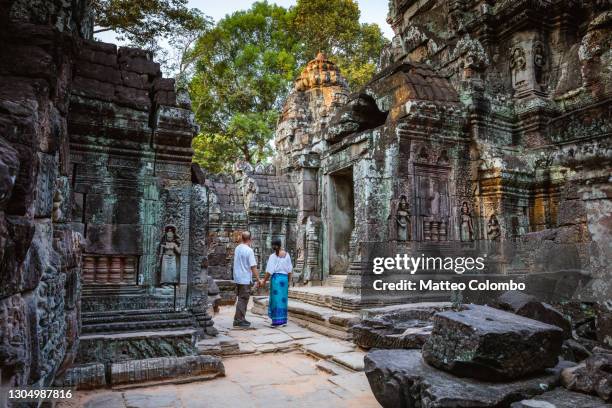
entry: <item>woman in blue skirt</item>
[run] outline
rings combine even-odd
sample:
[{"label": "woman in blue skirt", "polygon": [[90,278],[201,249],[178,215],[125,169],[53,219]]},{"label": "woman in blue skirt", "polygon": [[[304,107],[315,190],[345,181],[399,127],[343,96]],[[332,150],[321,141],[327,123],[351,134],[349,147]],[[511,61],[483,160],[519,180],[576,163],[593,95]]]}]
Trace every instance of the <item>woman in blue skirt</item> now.
[{"label": "woman in blue skirt", "polygon": [[272,242],[272,248],[274,252],[269,257],[265,271],[266,271],[263,282],[264,287],[270,277],[270,292],[268,310],[268,314],[272,321],[272,326],[275,327],[286,325],[287,321],[288,303],[288,287],[291,279],[292,265],[289,254],[282,248],[281,239],[274,239]]}]

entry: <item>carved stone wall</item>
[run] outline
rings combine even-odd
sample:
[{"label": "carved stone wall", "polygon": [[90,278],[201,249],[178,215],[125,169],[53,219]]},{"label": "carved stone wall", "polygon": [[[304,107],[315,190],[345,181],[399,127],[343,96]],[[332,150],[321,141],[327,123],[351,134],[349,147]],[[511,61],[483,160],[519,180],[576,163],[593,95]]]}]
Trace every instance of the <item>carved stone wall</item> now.
[{"label": "carved stone wall", "polygon": [[[571,282],[575,290],[565,296],[594,300],[610,298],[609,271],[602,260],[609,255],[610,208],[609,170],[612,160],[610,147],[611,49],[610,2],[482,1],[474,0],[419,2],[407,0],[391,0],[388,20],[397,35],[381,57],[382,69],[362,90],[332,105],[311,96],[308,78],[322,66],[324,58],[316,58],[303,73],[287,101],[277,131],[278,171],[289,175],[298,189],[297,269],[309,263],[321,271],[320,281],[334,271],[333,258],[336,215],[334,177],[350,173],[354,195],[353,226],[348,252],[352,266],[342,268],[349,274],[345,290],[357,290],[360,282],[349,275],[359,270],[360,242],[396,243],[403,248],[451,248],[456,243],[477,247],[479,241],[510,243],[526,255],[518,262],[498,265],[500,272],[526,274],[536,290],[547,289],[547,278]],[[305,260],[308,252],[304,225],[320,216],[321,224],[318,251],[315,262]],[[410,230],[398,236],[398,204],[402,199],[407,203],[401,220]],[[565,254],[553,265],[542,261],[551,257],[553,247]],[[300,187],[304,180],[314,181],[308,191]],[[328,64],[337,79],[341,74]],[[562,269],[564,261],[573,272]]]},{"label": "carved stone wall", "polygon": [[[80,328],[80,283],[82,238],[72,222],[71,209],[75,202],[71,181],[72,167],[67,128],[69,93],[74,60],[82,37],[91,35],[92,22],[83,2],[41,4],[23,0],[2,2],[0,9],[0,114],[0,388],[25,386],[31,384],[49,386],[56,375],[67,368],[75,358]],[[0,405],[5,406],[6,391],[1,391]]]}]

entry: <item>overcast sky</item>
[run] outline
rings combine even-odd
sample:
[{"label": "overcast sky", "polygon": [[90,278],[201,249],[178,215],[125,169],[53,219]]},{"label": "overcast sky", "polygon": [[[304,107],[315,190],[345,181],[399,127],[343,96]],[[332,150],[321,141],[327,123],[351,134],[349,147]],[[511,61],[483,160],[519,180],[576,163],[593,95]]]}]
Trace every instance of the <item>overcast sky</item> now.
[{"label": "overcast sky", "polygon": [[[226,15],[238,10],[248,9],[255,0],[189,0],[189,7],[200,9],[205,14],[212,17],[216,22]],[[377,23],[387,38],[391,39],[393,35],[391,29],[385,20],[387,15],[388,7],[388,0],[357,0],[361,11],[361,22]],[[110,32],[99,34],[95,36],[104,42],[116,42],[114,34]],[[269,3],[274,3],[286,7],[294,5],[297,0],[269,0]]]}]

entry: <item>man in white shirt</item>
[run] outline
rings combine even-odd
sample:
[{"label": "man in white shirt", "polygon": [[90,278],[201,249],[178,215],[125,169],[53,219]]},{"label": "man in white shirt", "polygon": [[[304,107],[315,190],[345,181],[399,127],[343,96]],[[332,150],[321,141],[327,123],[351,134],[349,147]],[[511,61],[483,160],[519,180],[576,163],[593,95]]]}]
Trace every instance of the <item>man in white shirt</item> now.
[{"label": "man in white shirt", "polygon": [[244,231],[241,237],[242,243],[235,248],[233,263],[233,278],[236,285],[237,297],[236,310],[233,323],[234,327],[241,327],[246,328],[250,326],[250,322],[247,321],[245,317],[250,296],[250,290],[252,282],[255,281],[259,284],[259,280],[256,261],[253,249],[251,247],[252,241],[250,232]]}]

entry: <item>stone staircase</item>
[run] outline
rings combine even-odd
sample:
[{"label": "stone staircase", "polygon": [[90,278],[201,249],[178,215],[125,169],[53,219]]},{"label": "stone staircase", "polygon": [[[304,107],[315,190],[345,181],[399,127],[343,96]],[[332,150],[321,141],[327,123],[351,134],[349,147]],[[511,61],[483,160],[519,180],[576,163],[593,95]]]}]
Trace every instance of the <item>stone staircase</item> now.
[{"label": "stone staircase", "polygon": [[[67,381],[75,383],[77,388],[100,383],[127,386],[131,386],[126,376],[134,376],[134,383],[147,383],[154,380],[157,374],[149,369],[154,366],[166,378],[163,372],[175,370],[182,373],[183,380],[208,376],[210,370],[215,376],[217,371],[222,372],[222,364],[219,369],[216,360],[205,361],[193,360],[198,354],[196,343],[198,337],[194,317],[189,311],[174,309],[174,293],[170,290],[161,289],[152,294],[147,292],[144,287],[133,285],[98,285],[88,284],[83,287],[82,296],[82,325],[79,346],[73,368]],[[200,374],[190,376],[188,367],[193,364],[199,367]],[[99,370],[98,364],[104,368]],[[102,371],[103,379],[99,378]]]}]

